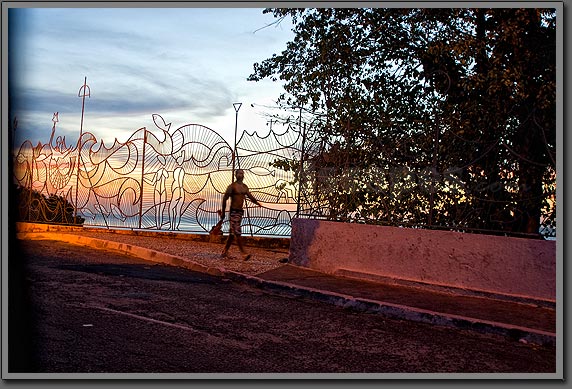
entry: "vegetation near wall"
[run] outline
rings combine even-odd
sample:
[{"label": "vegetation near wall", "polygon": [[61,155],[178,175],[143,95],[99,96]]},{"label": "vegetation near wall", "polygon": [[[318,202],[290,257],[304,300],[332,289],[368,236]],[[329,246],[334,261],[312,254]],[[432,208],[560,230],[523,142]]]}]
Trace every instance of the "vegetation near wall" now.
[{"label": "vegetation near wall", "polygon": [[75,209],[73,205],[63,197],[53,194],[47,196],[35,190],[30,190],[21,186],[17,186],[14,190],[16,200],[18,207],[18,220],[23,220],[33,222],[60,223],[65,224],[75,224],[82,225],[85,219],[80,216],[75,215]]}]

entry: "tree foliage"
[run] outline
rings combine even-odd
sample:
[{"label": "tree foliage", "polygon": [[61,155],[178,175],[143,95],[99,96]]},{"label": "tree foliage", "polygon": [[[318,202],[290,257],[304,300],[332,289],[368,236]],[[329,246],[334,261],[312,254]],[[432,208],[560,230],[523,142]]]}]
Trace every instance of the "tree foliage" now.
[{"label": "tree foliage", "polygon": [[271,79],[284,81],[284,92],[277,100],[283,107],[300,106],[313,115],[304,172],[300,185],[316,205],[313,213],[326,208],[328,217],[345,220],[357,219],[395,224],[405,222],[449,226],[537,233],[542,218],[554,223],[556,111],[556,10],[531,8],[457,9],[313,8],[309,9],[266,9],[278,19],[291,17],[295,36],[283,52],[256,64],[249,80]]}]

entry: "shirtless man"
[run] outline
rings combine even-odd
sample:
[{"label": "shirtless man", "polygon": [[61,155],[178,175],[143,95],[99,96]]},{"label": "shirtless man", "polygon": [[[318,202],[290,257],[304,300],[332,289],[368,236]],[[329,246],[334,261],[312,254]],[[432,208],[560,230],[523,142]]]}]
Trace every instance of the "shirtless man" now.
[{"label": "shirtless man", "polygon": [[256,205],[261,206],[259,202],[255,199],[248,189],[247,185],[243,183],[244,176],[244,172],[241,168],[235,171],[236,181],[229,185],[223,197],[222,204],[221,220],[223,220],[225,216],[227,199],[231,199],[229,214],[230,224],[230,232],[222,254],[223,258],[227,257],[230,246],[235,236],[236,236],[237,243],[245,261],[250,259],[251,255],[247,254],[243,246],[241,235],[241,223],[244,210],[243,208],[245,197],[247,197]]}]

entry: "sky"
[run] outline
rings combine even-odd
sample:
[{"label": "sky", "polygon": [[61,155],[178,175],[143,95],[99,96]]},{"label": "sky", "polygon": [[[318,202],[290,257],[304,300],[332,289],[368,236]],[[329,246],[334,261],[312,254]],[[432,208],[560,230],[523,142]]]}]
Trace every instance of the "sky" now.
[{"label": "sky", "polygon": [[[10,8],[8,13],[9,29],[9,84],[12,101],[12,115],[18,122],[15,138],[16,147],[29,138],[33,144],[48,142],[51,134],[53,113],[58,112],[56,136],[65,136],[67,146],[77,143],[81,125],[82,99],[79,95],[86,77],[90,96],[85,98],[83,132],[90,132],[109,146],[116,139],[123,143],[138,129],[145,127],[150,130],[156,129],[152,115],[158,114],[175,129],[187,124],[200,124],[216,131],[233,146],[236,120],[238,139],[243,131],[264,133],[268,129],[264,106],[272,106],[283,91],[281,83],[265,80],[257,82],[247,80],[255,64],[282,52],[293,37],[289,20],[270,26],[275,20],[271,14],[262,14],[263,8],[120,8],[55,8]],[[237,116],[232,103],[242,103]]]}]

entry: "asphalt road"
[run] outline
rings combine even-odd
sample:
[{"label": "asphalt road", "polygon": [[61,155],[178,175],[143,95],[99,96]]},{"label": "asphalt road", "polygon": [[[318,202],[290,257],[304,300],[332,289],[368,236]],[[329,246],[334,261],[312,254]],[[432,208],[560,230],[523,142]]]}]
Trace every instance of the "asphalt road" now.
[{"label": "asphalt road", "polygon": [[317,302],[268,294],[252,287],[204,274],[143,261],[132,257],[54,241],[17,241],[20,247],[11,244],[10,261],[9,372],[107,373],[519,373],[555,373],[556,349],[523,344],[500,337],[385,318],[378,314],[361,313]]}]

